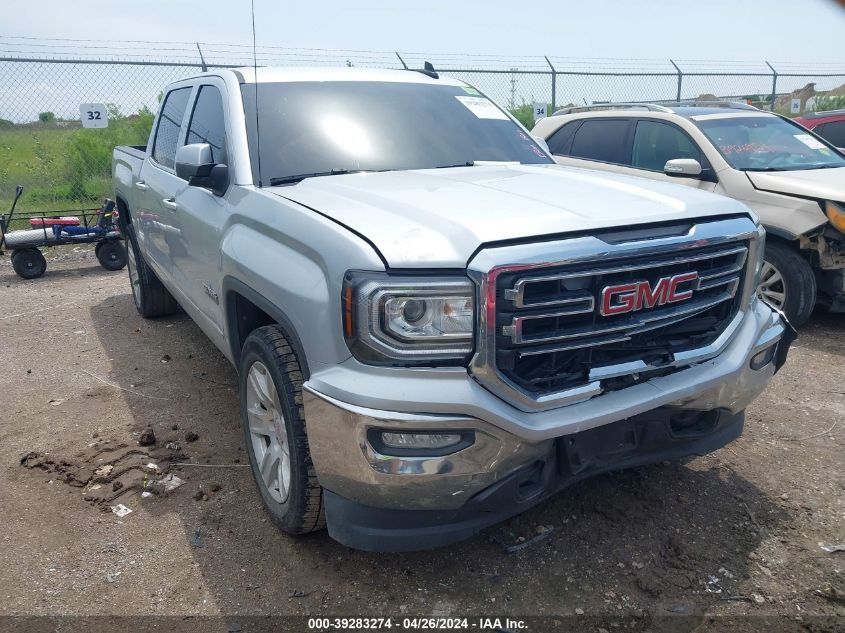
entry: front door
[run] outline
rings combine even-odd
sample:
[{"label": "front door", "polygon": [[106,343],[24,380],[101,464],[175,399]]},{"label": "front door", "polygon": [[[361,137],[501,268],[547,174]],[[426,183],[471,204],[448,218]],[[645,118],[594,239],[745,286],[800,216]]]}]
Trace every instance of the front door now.
[{"label": "front door", "polygon": [[[618,172],[622,174],[645,177],[655,180],[683,185],[708,191],[714,191],[717,183],[712,180],[709,163],[700,148],[686,133],[676,126],[668,122],[646,119],[641,119],[636,122],[634,133],[629,166],[623,166]],[[695,159],[701,164],[704,170],[701,178],[682,178],[668,175],[663,171],[667,161],[681,158]]]},{"label": "front door", "polygon": [[[175,215],[179,229],[178,248],[172,250],[173,272],[177,285],[182,288],[188,299],[211,328],[223,331],[223,307],[221,303],[221,236],[230,212],[227,196],[217,196],[208,189],[186,185],[175,196]],[[225,85],[221,80],[209,78],[199,86],[188,120],[184,144],[205,143],[211,146],[213,163],[231,166],[227,142],[228,137],[226,125]]]}]

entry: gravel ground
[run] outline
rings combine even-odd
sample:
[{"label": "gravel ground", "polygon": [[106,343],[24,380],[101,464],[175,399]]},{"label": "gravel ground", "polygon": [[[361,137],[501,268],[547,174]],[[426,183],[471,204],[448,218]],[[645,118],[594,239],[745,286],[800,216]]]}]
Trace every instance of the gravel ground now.
[{"label": "gravel ground", "polygon": [[[845,617],[845,552],[828,553],[819,546],[845,542],[843,455],[845,432],[845,315],[816,315],[804,328],[784,369],[748,412],[746,431],[738,441],[707,457],[598,477],[466,542],[433,552],[393,555],[363,553],[340,546],[323,533],[296,540],[277,531],[265,515],[247,467],[238,417],[235,371],[185,315],[145,322],[134,310],[125,272],[111,274],[99,268],[91,251],[76,248],[50,260],[46,277],[28,282],[14,276],[7,256],[0,258],[0,592],[0,616],[225,616],[203,622],[202,630],[250,630],[250,617],[274,615],[429,615],[554,616],[529,630],[553,630],[560,623],[583,624],[582,630],[696,630],[697,626],[731,622],[731,630],[795,628],[813,631],[841,630]],[[169,471],[187,482],[167,495],[142,498],[132,487],[148,459],[167,469],[167,455],[177,453],[195,466],[171,467]],[[115,467],[127,466],[126,490],[112,502],[114,472],[82,488],[103,450],[122,455]],[[551,533],[514,554],[504,548],[545,531]],[[148,428],[156,434],[156,447],[140,448],[137,442]],[[108,510],[118,501],[133,511],[122,519]]]}]

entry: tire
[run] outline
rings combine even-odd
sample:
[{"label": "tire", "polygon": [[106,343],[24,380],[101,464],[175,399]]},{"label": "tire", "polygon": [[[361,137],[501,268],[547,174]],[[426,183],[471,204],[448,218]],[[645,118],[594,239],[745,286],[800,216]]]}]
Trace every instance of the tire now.
[{"label": "tire", "polygon": [[110,240],[98,243],[95,249],[95,254],[101,266],[105,269],[111,271],[118,271],[124,268],[127,263],[127,259],[126,250],[120,241],[116,240]]},{"label": "tire", "polygon": [[799,252],[784,244],[770,241],[766,246],[761,282],[757,292],[761,298],[781,309],[795,328],[802,325],[812,313],[816,303],[817,287],[815,276],[811,267]]},{"label": "tire", "polygon": [[155,274],[146,264],[138,248],[137,239],[131,224],[126,224],[122,231],[125,237],[127,269],[134,303],[139,314],[145,318],[152,318],[171,315],[178,311],[178,303],[164,286]]},{"label": "tire", "polygon": [[33,279],[41,277],[45,273],[47,265],[46,261],[42,253],[36,248],[26,248],[13,251],[11,260],[14,271],[21,277],[25,279]]},{"label": "tire", "polygon": [[[254,479],[266,510],[277,527],[288,534],[299,535],[323,529],[325,525],[322,488],[319,484],[310,454],[303,411],[301,390],[303,377],[299,361],[282,331],[276,326],[265,326],[255,330],[246,338],[241,355],[239,383],[242,428]],[[262,460],[265,465],[266,475],[262,475]]]}]

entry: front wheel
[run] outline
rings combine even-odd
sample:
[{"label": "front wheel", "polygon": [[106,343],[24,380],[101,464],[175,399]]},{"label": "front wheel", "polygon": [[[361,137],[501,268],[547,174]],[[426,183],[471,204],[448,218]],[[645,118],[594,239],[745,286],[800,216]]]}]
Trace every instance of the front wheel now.
[{"label": "front wheel", "polygon": [[812,313],[816,302],[817,285],[814,273],[808,262],[797,251],[777,242],[770,242],[766,246],[760,284],[756,292],[760,298],[783,311],[793,326],[797,327],[804,323]]},{"label": "front wheel", "polygon": [[253,475],[265,508],[275,524],[283,531],[293,535],[303,534],[322,529],[325,525],[322,493],[310,455],[303,411],[301,391],[303,377],[299,362],[284,334],[277,326],[267,326],[256,329],[248,336],[244,344],[240,364],[240,406],[243,431]]}]

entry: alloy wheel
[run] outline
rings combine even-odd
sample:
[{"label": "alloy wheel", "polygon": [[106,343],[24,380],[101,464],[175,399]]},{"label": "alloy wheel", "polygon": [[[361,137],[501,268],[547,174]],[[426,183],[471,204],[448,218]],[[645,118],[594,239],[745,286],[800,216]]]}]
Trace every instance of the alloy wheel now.
[{"label": "alloy wheel", "polygon": [[768,261],[764,261],[763,264],[760,283],[757,289],[758,296],[778,308],[782,310],[785,303],[786,291],[784,278],[778,269]]},{"label": "alloy wheel", "polygon": [[257,360],[250,367],[247,375],[246,394],[246,405],[251,445],[262,483],[272,498],[280,504],[286,501],[290,492],[291,474],[290,450],[285,420],[274,383],[266,366]]}]

